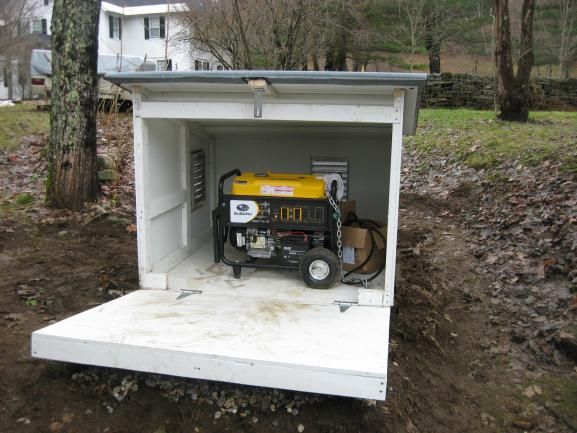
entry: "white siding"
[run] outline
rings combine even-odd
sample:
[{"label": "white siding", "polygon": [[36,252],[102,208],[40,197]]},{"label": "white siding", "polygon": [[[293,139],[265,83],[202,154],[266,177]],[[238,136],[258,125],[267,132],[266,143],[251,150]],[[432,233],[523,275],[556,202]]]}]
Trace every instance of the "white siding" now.
[{"label": "white siding", "polygon": [[49,5],[44,5],[44,0],[28,0],[28,5],[30,12],[30,19],[29,23],[30,27],[30,32],[34,31],[32,22],[37,19],[46,19],[47,25],[47,34],[50,35],[51,34],[51,30],[50,26],[52,17],[52,9],[54,0],[49,0]]},{"label": "white siding", "polygon": [[[166,39],[154,38],[146,40],[144,34],[144,17],[166,15],[166,6],[163,1],[159,1],[159,5],[141,7],[123,8],[106,2],[102,2],[99,27],[99,54],[134,56],[142,57],[154,62],[165,59]],[[172,69],[181,71],[194,70],[195,60],[209,61],[210,69],[216,69],[217,63],[213,57],[196,49],[191,49],[188,44],[177,40],[175,36],[180,30],[173,18],[167,17],[168,43],[168,58],[172,60]],[[50,25],[52,17],[52,8],[55,0],[49,0],[49,6],[44,6],[44,0],[28,0],[32,11],[29,25],[32,32],[32,19],[47,19],[47,32],[50,36]],[[109,28],[109,18],[111,14],[122,18],[122,41],[110,37]]]}]

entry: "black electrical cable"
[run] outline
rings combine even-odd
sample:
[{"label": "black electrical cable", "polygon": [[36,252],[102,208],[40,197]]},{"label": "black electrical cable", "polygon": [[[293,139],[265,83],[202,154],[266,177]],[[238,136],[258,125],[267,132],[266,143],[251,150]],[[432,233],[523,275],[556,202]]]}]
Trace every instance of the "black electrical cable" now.
[{"label": "black electrical cable", "polygon": [[380,225],[375,221],[368,219],[361,219],[352,211],[348,214],[344,225],[348,225],[352,223],[356,224],[360,228],[368,230],[371,238],[371,250],[366,259],[352,270],[347,272],[344,276],[342,282],[349,285],[362,285],[366,282],[370,282],[379,276],[385,267],[386,263],[385,263],[372,275],[370,277],[359,280],[349,281],[345,281],[346,277],[354,273],[366,265],[372,257],[375,251],[376,241],[373,233],[376,233],[382,240],[385,246],[386,244],[386,239],[380,231]]}]

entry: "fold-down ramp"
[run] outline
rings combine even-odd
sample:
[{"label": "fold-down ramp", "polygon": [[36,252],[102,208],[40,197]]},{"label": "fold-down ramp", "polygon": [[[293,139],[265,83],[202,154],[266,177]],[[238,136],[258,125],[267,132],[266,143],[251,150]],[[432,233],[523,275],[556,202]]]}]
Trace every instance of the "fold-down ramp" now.
[{"label": "fold-down ramp", "polygon": [[32,333],[32,355],[41,358],[203,379],[372,399],[385,400],[389,317],[390,309],[386,307],[367,307],[354,305],[347,309],[332,305],[299,302],[298,298],[291,302],[199,293],[195,294],[169,290],[140,290]]}]

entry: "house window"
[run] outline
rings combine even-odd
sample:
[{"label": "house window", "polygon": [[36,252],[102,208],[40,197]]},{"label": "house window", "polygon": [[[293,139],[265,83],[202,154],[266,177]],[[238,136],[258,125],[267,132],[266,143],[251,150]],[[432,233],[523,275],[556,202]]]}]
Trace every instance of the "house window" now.
[{"label": "house window", "polygon": [[206,167],[205,154],[203,150],[197,150],[190,153],[191,198],[193,210],[201,206],[206,199]]},{"label": "house window", "polygon": [[32,33],[43,34],[47,34],[47,20],[45,19],[33,19],[32,22]]},{"label": "house window", "polygon": [[49,0],[44,0],[44,5],[47,6],[49,5]]},{"label": "house window", "polygon": [[172,60],[170,59],[164,59],[160,60],[157,60],[157,71],[172,71]]},{"label": "house window", "polygon": [[210,68],[209,62],[208,61],[200,60],[195,60],[195,70],[209,70]]},{"label": "house window", "polygon": [[145,39],[165,39],[165,16],[154,16],[152,17],[144,17],[144,23]]},{"label": "house window", "polygon": [[216,71],[220,71],[224,70],[224,67],[221,65],[217,65],[216,69],[218,70]]},{"label": "house window", "polygon": [[122,36],[122,29],[121,18],[117,16],[109,15],[109,35],[111,39],[121,40]]}]

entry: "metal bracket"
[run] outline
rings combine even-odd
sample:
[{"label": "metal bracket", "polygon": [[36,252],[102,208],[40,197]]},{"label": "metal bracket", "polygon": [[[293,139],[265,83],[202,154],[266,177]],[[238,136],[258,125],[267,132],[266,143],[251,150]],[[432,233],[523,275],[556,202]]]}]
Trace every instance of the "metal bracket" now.
[{"label": "metal bracket", "polygon": [[263,97],[264,93],[265,93],[271,89],[268,82],[265,78],[252,78],[247,80],[248,86],[253,90],[254,98],[254,118],[262,118],[262,113]]},{"label": "metal bracket", "polygon": [[254,118],[262,118],[262,111],[263,99],[264,89],[260,88],[256,89],[254,89]]}]

